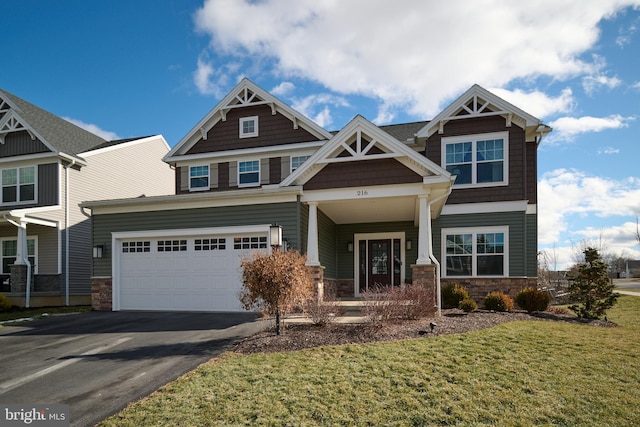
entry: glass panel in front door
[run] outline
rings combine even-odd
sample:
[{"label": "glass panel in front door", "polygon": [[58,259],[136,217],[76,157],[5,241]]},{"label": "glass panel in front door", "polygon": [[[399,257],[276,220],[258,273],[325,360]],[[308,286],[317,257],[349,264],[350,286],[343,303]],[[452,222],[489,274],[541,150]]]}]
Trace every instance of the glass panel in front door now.
[{"label": "glass panel in front door", "polygon": [[368,290],[377,287],[392,285],[392,274],[391,261],[392,257],[391,250],[391,242],[390,238],[385,240],[369,240],[369,265]]}]

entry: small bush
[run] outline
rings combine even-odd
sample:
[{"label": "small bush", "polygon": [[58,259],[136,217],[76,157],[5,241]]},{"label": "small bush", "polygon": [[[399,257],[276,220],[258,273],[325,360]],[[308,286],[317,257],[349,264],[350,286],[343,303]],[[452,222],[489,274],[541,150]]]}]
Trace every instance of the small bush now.
[{"label": "small bush", "polygon": [[433,315],[436,311],[435,304],[435,295],[431,289],[421,286],[414,286],[410,285],[402,287],[382,287],[362,293],[362,297],[366,303],[363,309],[364,314],[368,317],[371,322],[387,321],[405,319],[416,319]]},{"label": "small bush", "polygon": [[314,324],[321,326],[323,326],[336,321],[336,319],[344,314],[343,308],[334,300],[329,300],[319,301],[317,295],[305,301],[303,310],[311,319]]},{"label": "small bush", "polygon": [[501,292],[493,292],[488,294],[484,301],[484,305],[487,310],[491,310],[501,312],[508,312],[512,311],[514,307],[514,303],[512,299],[507,295]]},{"label": "small bush", "polygon": [[529,313],[536,311],[545,311],[549,307],[550,301],[550,297],[547,292],[529,287],[518,292],[516,296],[516,302],[519,307]]},{"label": "small bush", "polygon": [[446,285],[441,288],[442,308],[448,309],[451,308],[458,308],[461,301],[465,299],[469,298],[469,294],[467,290],[460,284],[455,283]]},{"label": "small bush", "polygon": [[472,299],[470,298],[466,298],[460,302],[459,308],[463,310],[464,312],[469,313],[475,311],[478,307],[476,302]]},{"label": "small bush", "polygon": [[3,294],[0,294],[0,312],[8,311],[12,306],[7,296]]}]

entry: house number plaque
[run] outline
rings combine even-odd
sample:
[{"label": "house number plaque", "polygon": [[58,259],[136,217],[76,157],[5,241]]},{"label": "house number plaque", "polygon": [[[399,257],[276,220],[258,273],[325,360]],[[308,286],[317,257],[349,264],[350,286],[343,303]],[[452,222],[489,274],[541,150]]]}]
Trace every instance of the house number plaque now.
[{"label": "house number plaque", "polygon": [[356,195],[357,196],[359,197],[368,196],[368,194],[369,194],[367,190],[357,190]]}]

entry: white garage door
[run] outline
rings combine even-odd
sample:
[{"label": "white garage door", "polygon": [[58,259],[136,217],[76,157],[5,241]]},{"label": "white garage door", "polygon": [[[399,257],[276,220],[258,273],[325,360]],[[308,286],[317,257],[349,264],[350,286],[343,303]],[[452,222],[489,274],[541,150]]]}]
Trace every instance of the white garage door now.
[{"label": "white garage door", "polygon": [[267,251],[267,232],[251,233],[211,233],[196,235],[175,235],[160,237],[136,237],[117,239],[115,245],[119,253],[119,279],[115,285],[119,289],[114,294],[114,310],[128,310],[220,311],[238,311],[243,310],[238,298],[238,294],[241,288],[241,270],[240,265],[242,257],[256,251]]}]

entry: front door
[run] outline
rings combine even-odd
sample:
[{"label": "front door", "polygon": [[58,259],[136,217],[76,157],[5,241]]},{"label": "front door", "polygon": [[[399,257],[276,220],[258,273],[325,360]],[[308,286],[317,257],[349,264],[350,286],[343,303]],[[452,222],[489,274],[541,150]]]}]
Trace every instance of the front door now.
[{"label": "front door", "polygon": [[401,242],[401,238],[375,238],[376,236],[372,239],[357,239],[358,248],[357,269],[359,288],[359,293],[385,286],[399,286],[402,281],[402,263]]},{"label": "front door", "polygon": [[368,284],[369,289],[392,285],[392,266],[391,239],[386,239],[384,240],[370,240],[368,246],[368,263],[369,267],[368,272]]}]

